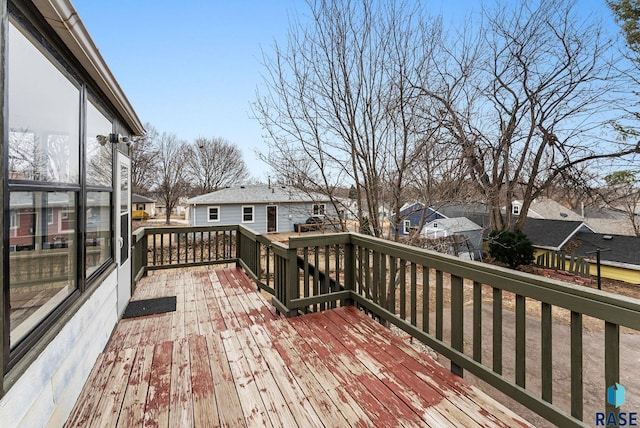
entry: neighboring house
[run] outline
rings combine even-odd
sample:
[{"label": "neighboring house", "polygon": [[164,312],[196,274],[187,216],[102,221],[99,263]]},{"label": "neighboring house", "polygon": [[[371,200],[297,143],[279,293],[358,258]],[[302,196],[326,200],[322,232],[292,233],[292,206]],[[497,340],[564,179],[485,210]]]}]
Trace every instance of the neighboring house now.
[{"label": "neighboring house", "polygon": [[457,203],[447,203],[437,206],[437,211],[448,218],[465,217],[481,227],[488,232],[489,224],[489,217],[487,205],[481,202],[465,202]]},{"label": "neighboring house", "polygon": [[619,209],[596,206],[585,206],[583,210],[584,212],[584,221],[594,228],[599,233],[606,234],[635,236],[634,228],[627,213]]},{"label": "neighboring house", "polygon": [[539,253],[547,250],[560,251],[578,232],[595,233],[587,224],[581,221],[548,220],[546,219],[528,218],[523,228],[523,232],[532,243]]},{"label": "neighboring house", "polygon": [[[535,199],[531,204],[527,213],[527,217],[540,219],[557,220],[580,221],[584,220],[582,216],[552,199]],[[520,214],[522,206],[522,201],[517,200],[512,202],[512,214],[516,216]]]},{"label": "neighboring house", "polygon": [[601,277],[620,280],[640,285],[640,237],[620,235],[612,235],[596,233],[586,222],[538,219],[528,218],[523,231],[531,241],[536,249],[536,256],[551,251],[563,252],[569,255],[581,256],[589,259],[591,266],[590,271],[592,276],[596,276],[596,250],[601,249]]},{"label": "neighboring house", "polygon": [[[400,209],[399,215],[400,225],[399,236],[408,236],[418,231],[418,229],[425,224],[435,220],[444,218],[444,215],[420,202],[414,202],[416,203],[406,204]],[[391,225],[390,232],[392,236],[395,236],[396,215],[394,214],[391,218]]]},{"label": "neighboring house", "polygon": [[130,148],[127,142],[130,137],[144,135],[143,126],[88,33],[70,0],[9,0],[0,3],[2,74],[2,167],[4,178],[0,184],[4,208],[1,280],[0,331],[2,377],[0,387],[0,427],[63,426],[98,356],[103,350],[131,296],[131,244]]},{"label": "neighboring house", "polygon": [[425,225],[421,232],[422,236],[432,239],[446,237],[453,237],[452,242],[455,242],[457,248],[451,248],[450,253],[460,257],[475,260],[482,260],[482,248],[483,228],[465,217],[458,217],[456,218],[442,218],[431,221]]},{"label": "neighboring house", "polygon": [[151,217],[156,217],[156,200],[140,195],[136,194],[132,194],[132,209],[136,211],[144,211]]},{"label": "neighboring house", "polygon": [[231,225],[240,224],[247,227],[257,233],[293,231],[294,223],[304,223],[311,215],[323,215],[332,220],[336,219],[337,215],[328,197],[320,194],[309,194],[289,186],[245,185],[226,188],[192,198],[187,201],[189,224],[193,226],[216,225]]},{"label": "neighboring house", "polygon": [[574,255],[587,257],[591,263],[591,274],[596,276],[596,251],[600,248],[601,268],[601,276],[640,285],[640,237],[632,236],[579,232],[574,237],[571,242]]}]

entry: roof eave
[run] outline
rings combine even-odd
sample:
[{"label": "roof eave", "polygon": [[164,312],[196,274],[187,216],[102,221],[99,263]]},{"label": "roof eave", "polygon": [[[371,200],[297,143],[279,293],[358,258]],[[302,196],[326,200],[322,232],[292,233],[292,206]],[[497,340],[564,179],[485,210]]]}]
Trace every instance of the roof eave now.
[{"label": "roof eave", "polygon": [[143,136],[145,131],[143,126],[135,111],[122,90],[93,41],[75,9],[69,0],[32,0],[33,3],[70,50],[114,106],[134,135]]}]

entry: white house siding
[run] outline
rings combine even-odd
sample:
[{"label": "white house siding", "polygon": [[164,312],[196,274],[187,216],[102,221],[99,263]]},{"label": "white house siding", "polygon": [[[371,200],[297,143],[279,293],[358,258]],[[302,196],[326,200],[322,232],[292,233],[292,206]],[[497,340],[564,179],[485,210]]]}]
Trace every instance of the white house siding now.
[{"label": "white house siding", "polygon": [[[298,203],[278,203],[270,204],[260,203],[196,205],[191,207],[190,211],[190,225],[195,226],[234,225],[241,224],[257,233],[266,233],[267,229],[267,207],[272,205],[277,207],[277,232],[282,232],[293,231],[293,225],[296,223],[304,223],[308,217],[312,215],[313,207],[313,203],[307,202],[302,202]],[[254,206],[254,223],[242,223],[242,206]],[[214,206],[219,207],[219,221],[212,222],[208,221],[208,206]],[[331,206],[326,203],[326,209],[330,210]]]},{"label": "white house siding", "polygon": [[117,321],[117,273],[115,269],[98,287],[87,301],[73,316],[0,401],[0,427],[30,427],[43,426],[58,427],[63,426],[77,399],[93,365],[105,346]]}]

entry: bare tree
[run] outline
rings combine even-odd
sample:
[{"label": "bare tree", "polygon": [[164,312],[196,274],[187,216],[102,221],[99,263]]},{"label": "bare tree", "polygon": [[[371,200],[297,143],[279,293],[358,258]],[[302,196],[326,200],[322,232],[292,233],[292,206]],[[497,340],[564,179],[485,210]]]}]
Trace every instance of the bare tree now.
[{"label": "bare tree", "polygon": [[187,178],[196,194],[209,193],[224,187],[244,182],[250,177],[240,149],[235,145],[220,137],[214,138],[197,138],[193,144],[187,146],[185,157],[186,164],[185,173]]},{"label": "bare tree", "polygon": [[273,169],[312,190],[326,194],[338,205],[333,192],[341,185],[355,185],[356,217],[362,222],[366,219],[375,235],[382,235],[382,226],[379,216],[386,189],[394,196],[389,198],[397,210],[402,200],[402,189],[406,184],[408,169],[417,157],[424,141],[422,124],[417,121],[418,90],[409,83],[425,68],[425,58],[439,27],[426,18],[419,4],[393,1],[376,2],[343,0],[337,1],[318,0],[308,2],[311,23],[294,21],[290,29],[286,48],[276,44],[272,56],[264,55],[265,77],[263,93],[259,93],[254,106],[254,113],[268,133],[270,151],[262,157]]},{"label": "bare tree", "polygon": [[158,181],[153,189],[158,198],[165,203],[166,211],[166,223],[169,224],[171,213],[178,203],[180,198],[186,195],[188,184],[185,179],[185,155],[187,143],[178,139],[175,135],[164,132],[159,134],[153,143],[157,150],[157,173]]},{"label": "bare tree", "polygon": [[[522,228],[531,202],[563,175],[579,173],[584,165],[614,159],[630,160],[629,156],[640,152],[638,145],[616,139],[609,122],[624,114],[617,96],[625,83],[621,75],[616,75],[611,65],[611,44],[603,34],[598,22],[590,18],[582,19],[571,0],[544,0],[534,3],[522,1],[515,5],[505,2],[490,10],[484,9],[482,15],[484,25],[477,38],[461,37],[461,44],[467,47],[447,49],[450,58],[441,65],[436,79],[420,82],[424,93],[439,104],[452,140],[456,141],[477,188],[489,205],[491,228],[496,229]],[[517,194],[523,201],[519,218],[511,218],[511,203]],[[473,53],[465,57],[461,53],[466,51]]]},{"label": "bare tree", "polygon": [[158,180],[157,170],[158,166],[158,157],[159,153],[156,144],[159,138],[158,131],[149,123],[145,123],[146,134],[141,137],[134,137],[131,149],[131,164],[132,192],[143,195],[150,195]]},{"label": "bare tree", "polygon": [[607,191],[601,194],[606,204],[616,209],[622,210],[628,218],[636,236],[640,236],[640,171],[626,170],[614,172],[605,176],[604,179],[607,184]]}]

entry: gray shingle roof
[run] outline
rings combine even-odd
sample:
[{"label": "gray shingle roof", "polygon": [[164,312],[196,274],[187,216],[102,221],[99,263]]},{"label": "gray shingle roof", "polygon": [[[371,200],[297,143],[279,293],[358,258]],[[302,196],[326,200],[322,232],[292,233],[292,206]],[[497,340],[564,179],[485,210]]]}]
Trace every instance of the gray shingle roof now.
[{"label": "gray shingle roof", "polygon": [[636,265],[640,265],[640,237],[632,236],[599,234],[579,232],[575,236],[575,241],[579,243],[575,251],[575,255],[587,255],[588,257],[595,258],[595,254],[586,254],[599,248],[610,250],[601,252],[601,260],[606,261],[616,262]]},{"label": "gray shingle roof", "polygon": [[589,230],[588,226],[584,223],[580,221],[554,220],[545,219],[527,218],[523,231],[534,246],[551,249],[560,250],[565,243],[572,237],[581,230]]},{"label": "gray shingle roof", "polygon": [[197,196],[187,200],[187,205],[234,204],[263,203],[267,204],[278,203],[305,202],[315,203],[320,202],[329,202],[329,198],[323,195],[314,193],[310,194],[288,186],[247,185],[245,186],[235,186],[218,190],[210,193]]},{"label": "gray shingle roof", "polygon": [[132,194],[132,203],[151,203],[155,202],[155,200],[141,195],[136,194]]}]

